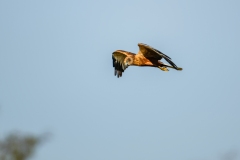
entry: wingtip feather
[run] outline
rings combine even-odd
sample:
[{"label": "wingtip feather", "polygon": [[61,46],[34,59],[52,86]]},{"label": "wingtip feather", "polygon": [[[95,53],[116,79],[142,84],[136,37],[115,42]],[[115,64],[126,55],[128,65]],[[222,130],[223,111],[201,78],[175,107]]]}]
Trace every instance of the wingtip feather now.
[{"label": "wingtip feather", "polygon": [[177,68],[177,70],[182,71],[184,69],[180,68]]}]

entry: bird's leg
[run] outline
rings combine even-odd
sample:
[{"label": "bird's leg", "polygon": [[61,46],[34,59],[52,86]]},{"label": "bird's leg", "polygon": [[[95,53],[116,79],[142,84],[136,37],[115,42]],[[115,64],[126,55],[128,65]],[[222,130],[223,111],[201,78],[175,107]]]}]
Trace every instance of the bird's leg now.
[{"label": "bird's leg", "polygon": [[163,71],[170,71],[165,67],[158,66],[158,68],[162,70]]},{"label": "bird's leg", "polygon": [[162,64],[163,67],[167,67],[178,70],[182,70],[183,69],[178,67],[177,69],[172,66],[166,64]]}]

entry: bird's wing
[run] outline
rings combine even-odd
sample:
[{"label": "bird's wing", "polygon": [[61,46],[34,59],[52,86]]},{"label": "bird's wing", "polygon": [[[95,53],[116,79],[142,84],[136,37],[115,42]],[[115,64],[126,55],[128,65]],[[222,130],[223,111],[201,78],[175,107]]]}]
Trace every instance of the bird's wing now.
[{"label": "bird's wing", "polygon": [[172,62],[170,57],[164,54],[158,50],[152,47],[151,47],[148,45],[142,43],[138,43],[140,54],[142,54],[144,57],[149,58],[153,58],[159,60],[161,60],[163,58],[176,69],[178,69],[178,67]]},{"label": "bird's wing", "polygon": [[112,53],[113,65],[113,66],[115,69],[115,77],[117,74],[117,77],[121,77],[122,76],[122,72],[124,72],[124,70],[129,66],[125,64],[124,61],[127,56],[131,54],[133,54],[122,50],[116,50],[116,51]]}]

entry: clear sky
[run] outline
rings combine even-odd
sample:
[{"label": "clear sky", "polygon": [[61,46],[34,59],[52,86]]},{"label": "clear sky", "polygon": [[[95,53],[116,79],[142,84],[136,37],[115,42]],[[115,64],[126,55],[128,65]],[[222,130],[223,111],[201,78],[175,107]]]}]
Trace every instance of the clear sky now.
[{"label": "clear sky", "polygon": [[[240,62],[240,1],[236,0],[184,0],[180,1],[176,0],[134,0],[130,1],[90,0],[43,0],[39,1],[25,0],[0,0],[0,139],[12,131],[19,131],[26,133],[40,134],[46,132],[52,132],[52,139],[40,146],[33,160],[40,160],[147,160],[228,160],[225,155],[234,152],[238,153],[236,159],[240,160]],[[174,63],[183,68],[183,71],[170,70],[166,73],[156,68],[140,67],[129,67],[124,73],[122,78],[113,77],[112,52],[119,49],[138,53],[138,42],[145,43],[161,51],[171,57]]]}]

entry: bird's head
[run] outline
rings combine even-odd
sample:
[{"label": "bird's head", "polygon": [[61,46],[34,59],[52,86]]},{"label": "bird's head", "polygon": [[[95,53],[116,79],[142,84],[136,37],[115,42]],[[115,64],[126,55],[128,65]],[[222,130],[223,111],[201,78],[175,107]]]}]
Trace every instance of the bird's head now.
[{"label": "bird's head", "polygon": [[133,59],[131,57],[127,57],[124,62],[125,64],[125,65],[129,66],[133,63]]}]

